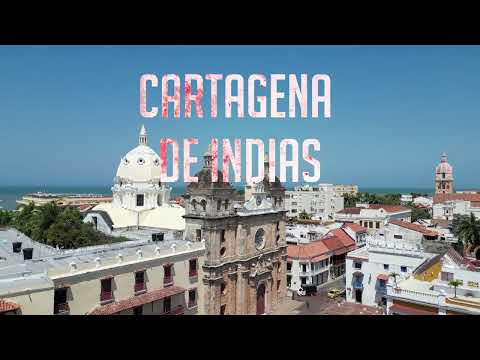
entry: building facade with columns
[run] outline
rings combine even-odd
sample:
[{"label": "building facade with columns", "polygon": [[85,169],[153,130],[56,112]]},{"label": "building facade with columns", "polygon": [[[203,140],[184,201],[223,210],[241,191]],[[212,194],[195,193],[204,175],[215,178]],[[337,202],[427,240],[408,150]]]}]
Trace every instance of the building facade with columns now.
[{"label": "building facade with columns", "polygon": [[252,193],[248,201],[241,206],[234,208],[232,198],[236,190],[228,183],[222,182],[222,172],[218,172],[218,182],[212,182],[211,175],[212,157],[210,147],[205,154],[203,168],[195,175],[199,182],[187,184],[186,191],[185,238],[197,241],[205,240],[206,250],[203,271],[204,313],[215,315],[249,315],[269,313],[286,295],[286,268],[287,246],[285,239],[284,189],[278,179],[271,184],[267,178],[252,186]]}]

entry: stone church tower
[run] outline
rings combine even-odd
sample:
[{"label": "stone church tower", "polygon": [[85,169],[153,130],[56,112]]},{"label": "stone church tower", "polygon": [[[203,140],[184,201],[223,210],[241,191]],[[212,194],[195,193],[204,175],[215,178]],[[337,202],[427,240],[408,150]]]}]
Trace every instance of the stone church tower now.
[{"label": "stone church tower", "polygon": [[205,308],[202,312],[213,315],[258,314],[269,313],[286,295],[286,268],[287,246],[285,238],[285,221],[284,198],[285,190],[279,181],[266,185],[264,181],[254,185],[253,196],[245,203],[235,207],[233,202],[235,190],[229,183],[224,183],[222,173],[218,171],[218,182],[211,182],[211,154],[210,147],[204,155],[204,162],[202,170],[196,174],[199,182],[187,184],[185,200],[186,213],[184,217],[186,222],[185,237],[194,241],[205,241],[206,251],[204,267],[203,289]]},{"label": "stone church tower", "polygon": [[441,157],[441,162],[437,165],[435,175],[435,194],[448,194],[453,193],[453,167],[447,162],[448,158],[446,153],[443,153]]}]

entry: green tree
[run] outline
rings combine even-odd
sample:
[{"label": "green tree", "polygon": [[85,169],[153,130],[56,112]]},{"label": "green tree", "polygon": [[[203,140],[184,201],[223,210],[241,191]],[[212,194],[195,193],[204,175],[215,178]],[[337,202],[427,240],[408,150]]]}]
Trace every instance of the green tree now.
[{"label": "green tree", "polygon": [[409,205],[409,206],[411,210],[411,222],[415,222],[421,219],[431,219],[431,215],[429,211],[426,209],[419,208],[415,207],[412,203],[412,205]]},{"label": "green tree", "polygon": [[454,287],[454,298],[458,297],[457,296],[456,294],[457,292],[457,287],[462,285],[464,283],[460,280],[452,280],[448,283],[449,285]]},{"label": "green tree", "polygon": [[299,214],[299,219],[305,220],[309,220],[311,219],[311,215],[310,215],[304,210],[300,213]]},{"label": "green tree", "polygon": [[[480,220],[476,219],[475,215],[471,212],[470,216],[457,217],[453,222],[452,227],[454,233],[462,243],[464,247],[468,247],[473,249],[480,246]],[[477,251],[476,256],[480,259],[480,251]]]},{"label": "green tree", "polygon": [[399,277],[399,274],[395,272],[390,272],[389,275],[390,278],[391,276],[394,280],[395,287],[397,287],[397,277]]}]

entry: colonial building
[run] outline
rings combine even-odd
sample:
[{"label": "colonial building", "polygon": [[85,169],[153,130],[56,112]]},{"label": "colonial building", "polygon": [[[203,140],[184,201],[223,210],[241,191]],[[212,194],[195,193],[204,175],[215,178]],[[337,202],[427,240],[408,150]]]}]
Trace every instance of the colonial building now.
[{"label": "colonial building", "polygon": [[324,236],[319,239],[306,243],[300,243],[296,245],[289,244],[288,249],[287,276],[287,287],[291,290],[296,292],[304,284],[315,285],[319,288],[344,275],[345,269],[345,257],[348,252],[356,249],[355,240],[347,233],[346,228],[339,228],[330,231]]},{"label": "colonial building", "polygon": [[435,194],[449,194],[453,193],[453,167],[447,162],[448,158],[446,153],[443,153],[441,157],[441,162],[437,165],[435,173]]},{"label": "colonial building", "polygon": [[368,229],[369,233],[373,234],[384,227],[390,219],[396,219],[410,222],[411,218],[411,210],[408,208],[403,206],[376,204],[357,204],[357,207],[343,209],[335,214],[335,222],[355,223]]},{"label": "colonial building", "polygon": [[[148,139],[146,129],[142,126],[140,132],[137,146],[121,158],[112,187],[113,201],[95,206],[85,217],[83,221],[93,223],[96,229],[110,235],[139,239],[145,239],[159,233],[171,233],[181,240],[185,226],[184,216],[185,212],[183,207],[170,201],[171,188],[160,182],[160,160],[155,151],[148,146]],[[138,230],[144,230],[141,234]]]},{"label": "colonial building", "polygon": [[[480,272],[478,261],[468,261],[451,248],[443,254],[435,257],[416,268],[408,279],[391,281],[387,284],[387,301],[388,315],[480,315]],[[458,281],[458,286],[451,285],[453,280]]]},{"label": "colonial building", "polygon": [[[202,170],[196,174],[198,182],[188,184],[186,190],[185,238],[197,241],[205,240],[206,248],[205,262],[203,266],[204,308],[205,314],[262,314],[270,312],[286,295],[286,268],[287,246],[285,240],[285,228],[284,189],[278,179],[273,183],[269,182],[267,176],[263,181],[253,186],[250,198],[243,206],[234,209],[232,199],[235,189],[228,183],[224,183],[222,173],[218,173],[219,182],[212,182],[211,176],[212,156],[210,147],[204,155],[204,162]],[[268,174],[268,162],[266,168],[265,174]]]},{"label": "colonial building", "polygon": [[453,193],[451,194],[435,194],[433,201],[433,220],[441,223],[443,220],[449,222],[453,220],[454,215],[469,215],[472,213],[480,220],[480,193]]},{"label": "colonial building", "polygon": [[201,281],[205,247],[203,242],[195,243],[168,238],[155,242],[148,240],[131,241],[69,250],[56,249],[32,240],[13,229],[0,230],[2,240],[0,246],[0,276],[0,314],[4,308],[7,313],[27,315],[111,315],[116,314],[139,315],[148,315],[201,314],[204,307]]}]

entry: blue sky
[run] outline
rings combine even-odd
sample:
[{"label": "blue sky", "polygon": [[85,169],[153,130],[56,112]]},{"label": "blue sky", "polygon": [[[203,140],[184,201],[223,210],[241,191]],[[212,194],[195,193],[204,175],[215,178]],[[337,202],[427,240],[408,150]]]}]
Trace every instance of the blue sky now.
[{"label": "blue sky", "polygon": [[[0,46],[0,185],[107,185],[111,183],[121,156],[137,145],[137,134],[142,122],[148,128],[150,145],[158,152],[160,137],[172,137],[180,141],[186,137],[197,137],[205,147],[210,138],[260,137],[266,141],[269,137],[302,139],[314,137],[320,139],[321,151],[316,156],[321,162],[321,182],[355,183],[361,186],[410,187],[432,187],[434,169],[443,151],[447,152],[454,167],[456,186],[480,186],[478,139],[480,131],[480,47],[475,46],[85,46]],[[207,116],[202,119],[143,119],[139,113],[139,76],[144,73],[155,73],[160,77],[165,73],[223,73],[240,73],[246,77],[253,73],[329,74],[332,82],[332,119],[252,119],[248,117],[241,119],[211,119]],[[199,156],[203,151],[203,146],[198,146],[192,154]]]}]

